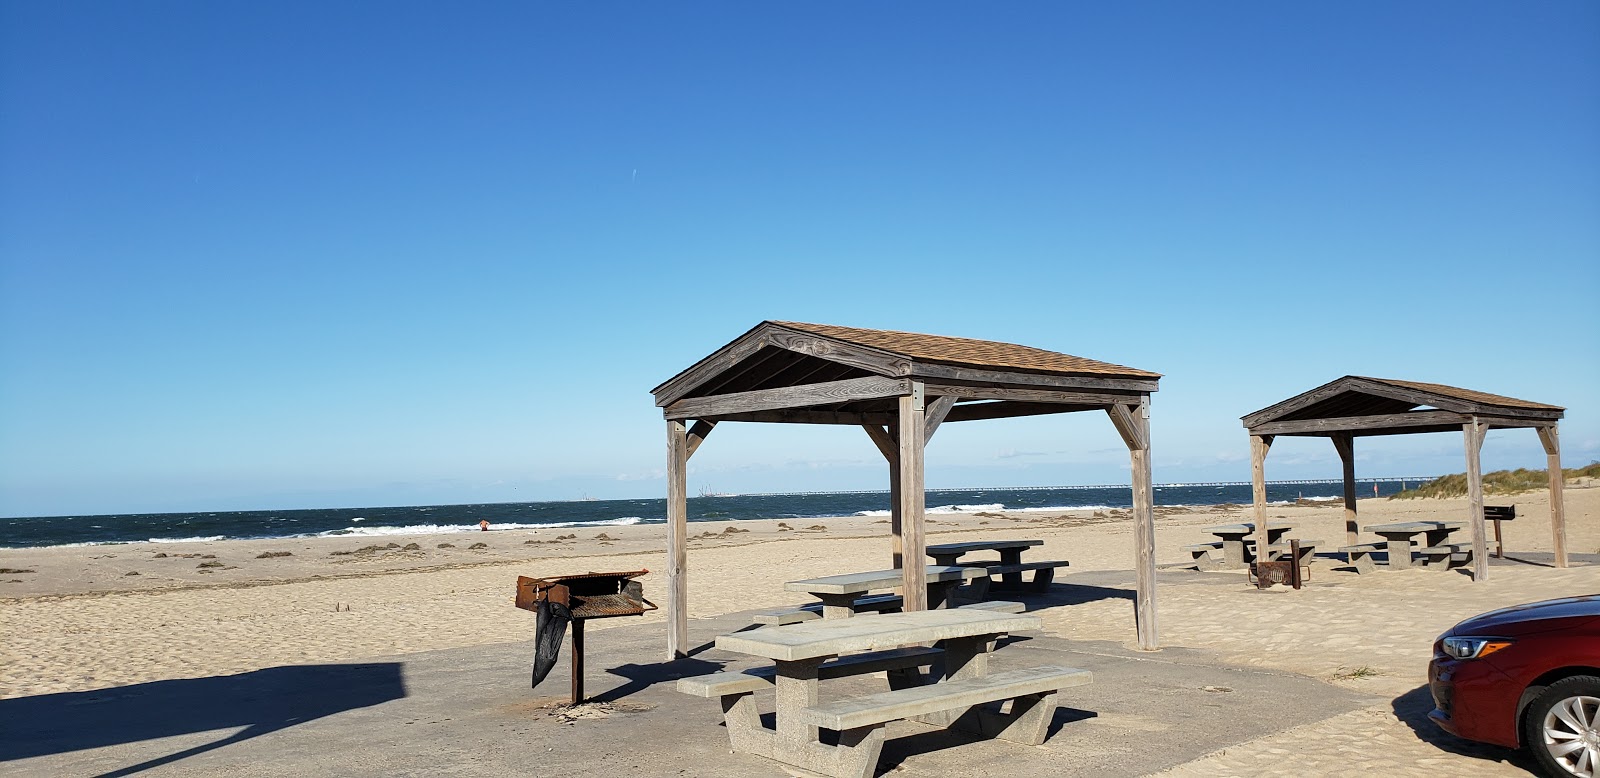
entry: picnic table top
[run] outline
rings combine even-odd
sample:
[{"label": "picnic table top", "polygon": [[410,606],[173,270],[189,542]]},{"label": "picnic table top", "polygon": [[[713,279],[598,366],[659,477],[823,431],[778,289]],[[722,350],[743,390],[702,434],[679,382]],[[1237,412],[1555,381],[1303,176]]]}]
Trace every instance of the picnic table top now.
[{"label": "picnic table top", "polygon": [[1378,534],[1387,533],[1419,533],[1446,529],[1453,530],[1463,528],[1466,523],[1459,521],[1410,521],[1379,525],[1368,525],[1367,530]]},{"label": "picnic table top", "polygon": [[942,609],[886,614],[865,618],[819,620],[784,626],[774,626],[719,636],[715,642],[716,648],[783,661],[789,661],[831,656],[854,651],[877,650],[954,638],[971,637],[1043,628],[1039,616],[964,609]]},{"label": "picnic table top", "polygon": [[[899,586],[903,584],[903,572],[898,569],[845,574],[788,582],[784,584],[784,590],[819,594],[856,594]],[[926,569],[926,579],[929,583],[965,581],[989,575],[984,568],[954,566],[928,565]]]},{"label": "picnic table top", "polygon": [[931,545],[926,547],[925,551],[929,554],[962,554],[974,551],[1025,548],[1043,545],[1043,541],[1036,539],[1013,539],[1011,540],[998,540],[959,542]]},{"label": "picnic table top", "polygon": [[[1219,525],[1206,528],[1207,531],[1213,534],[1253,533],[1256,528],[1253,522]],[[1289,521],[1269,520],[1267,526],[1269,530],[1286,529],[1293,529],[1295,524]]]}]

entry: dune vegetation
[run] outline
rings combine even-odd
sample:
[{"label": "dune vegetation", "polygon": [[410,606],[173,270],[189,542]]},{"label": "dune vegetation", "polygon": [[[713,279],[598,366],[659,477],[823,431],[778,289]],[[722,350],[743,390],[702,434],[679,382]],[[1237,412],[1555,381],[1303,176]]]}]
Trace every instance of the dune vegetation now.
[{"label": "dune vegetation", "polygon": [[[1495,471],[1483,475],[1483,487],[1486,494],[1511,494],[1548,489],[1547,470],[1516,469]],[[1409,489],[1393,495],[1388,499],[1441,498],[1465,496],[1468,490],[1466,473],[1458,473],[1440,477],[1424,483],[1413,489]],[[1600,461],[1581,468],[1569,468],[1563,470],[1564,479],[1569,482],[1581,478],[1600,478]]]}]

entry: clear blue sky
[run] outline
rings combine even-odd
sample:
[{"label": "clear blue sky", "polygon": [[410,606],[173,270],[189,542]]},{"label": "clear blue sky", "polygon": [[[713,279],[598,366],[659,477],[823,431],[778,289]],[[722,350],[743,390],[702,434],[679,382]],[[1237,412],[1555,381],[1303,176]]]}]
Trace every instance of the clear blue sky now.
[{"label": "clear blue sky", "polygon": [[[1165,373],[1153,416],[1156,480],[1248,479],[1247,441],[1237,417],[1347,373],[1450,383],[1569,407],[1562,436],[1569,465],[1600,458],[1600,6],[1590,2],[1120,3],[89,3],[0,3],[0,515],[449,503],[662,495],[664,428],[647,390],[763,319],[814,321],[1019,342]],[[945,426],[928,449],[930,487],[1127,482],[1126,451],[1102,414]],[[691,492],[883,487],[886,468],[858,429],[723,425],[691,462]],[[1459,434],[1360,440],[1362,475],[1412,475],[1464,470]],[[1324,440],[1288,440],[1273,449],[1268,477],[1337,476],[1337,457]],[[1544,465],[1534,434],[1493,432],[1484,451],[1488,468]]]}]

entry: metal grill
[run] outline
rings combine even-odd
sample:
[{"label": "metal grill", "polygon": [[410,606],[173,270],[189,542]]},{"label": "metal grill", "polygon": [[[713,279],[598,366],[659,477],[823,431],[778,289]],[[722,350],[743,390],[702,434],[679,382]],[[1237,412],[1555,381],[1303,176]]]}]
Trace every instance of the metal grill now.
[{"label": "metal grill", "polygon": [[537,647],[532,684],[537,686],[554,666],[562,633],[570,621],[572,633],[572,671],[571,702],[576,705],[583,700],[583,671],[584,622],[589,619],[643,614],[658,607],[643,598],[642,583],[633,579],[648,573],[648,569],[625,572],[594,572],[545,578],[518,577],[515,603],[518,608],[534,611],[538,617],[536,624]]}]

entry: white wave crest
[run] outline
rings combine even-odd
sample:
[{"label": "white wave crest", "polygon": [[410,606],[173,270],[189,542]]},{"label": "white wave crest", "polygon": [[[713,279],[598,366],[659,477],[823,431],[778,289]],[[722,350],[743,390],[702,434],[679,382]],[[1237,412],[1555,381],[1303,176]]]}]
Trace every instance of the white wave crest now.
[{"label": "white wave crest", "polygon": [[150,538],[147,542],[156,543],[175,543],[198,542],[211,542],[225,540],[227,536],[219,535],[212,536],[203,536],[180,538]]},{"label": "white wave crest", "polygon": [[983,511],[997,511],[1005,509],[1004,503],[990,503],[988,504],[964,505],[949,505],[927,508],[925,512],[942,514],[957,513],[971,513]]},{"label": "white wave crest", "polygon": [[892,511],[888,510],[866,510],[862,511],[858,511],[852,515],[867,517],[887,517],[892,516]]},{"label": "white wave crest", "polygon": [[[477,524],[456,525],[418,524],[417,525],[348,527],[317,533],[313,536],[375,536],[443,534],[481,531]],[[629,526],[647,521],[641,517],[631,516],[605,520],[540,523],[490,523],[489,530],[544,529],[595,526]]]}]

